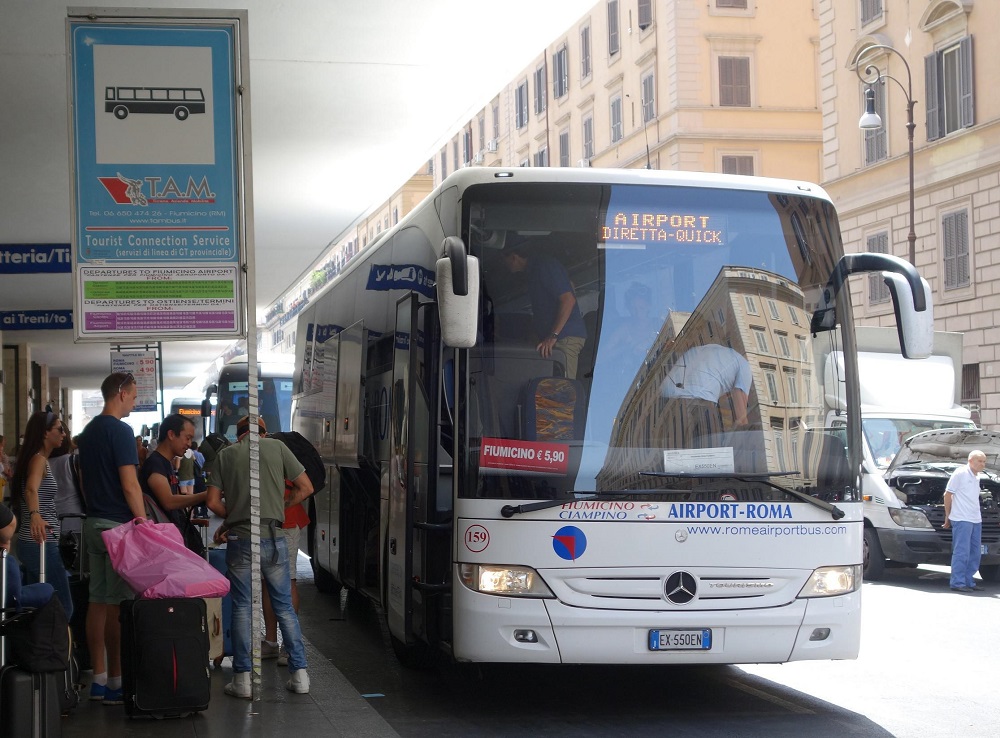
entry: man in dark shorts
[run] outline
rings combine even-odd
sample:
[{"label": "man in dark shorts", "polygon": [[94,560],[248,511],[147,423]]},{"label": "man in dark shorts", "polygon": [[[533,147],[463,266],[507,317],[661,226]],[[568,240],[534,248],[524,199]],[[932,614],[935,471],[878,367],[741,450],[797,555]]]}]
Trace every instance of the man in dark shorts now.
[{"label": "man in dark shorts", "polygon": [[113,570],[101,533],[136,518],[145,519],[143,498],[137,475],[138,456],[132,428],[120,419],[129,415],[135,405],[137,390],[133,374],[116,372],[106,378],[100,387],[105,404],[102,413],[90,421],[78,438],[81,481],[88,508],[88,516],[84,528],[84,538],[90,566],[90,589],[86,627],[88,644],[94,671],[94,680],[91,686],[90,700],[102,700],[105,705],[123,704],[121,680],[119,605],[122,600],[134,598],[134,593]]}]

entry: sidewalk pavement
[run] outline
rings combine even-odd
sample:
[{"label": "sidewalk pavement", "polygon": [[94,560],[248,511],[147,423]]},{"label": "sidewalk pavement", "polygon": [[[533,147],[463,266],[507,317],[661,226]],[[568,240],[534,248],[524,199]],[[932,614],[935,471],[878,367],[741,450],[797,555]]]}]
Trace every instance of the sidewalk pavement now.
[{"label": "sidewalk pavement", "polygon": [[222,667],[211,671],[212,692],[210,706],[203,712],[177,719],[127,718],[123,706],[108,706],[87,700],[89,685],[82,691],[80,704],[61,722],[62,738],[154,738],[161,736],[172,738],[240,738],[244,736],[323,736],[351,738],[388,738],[399,736],[352,686],[334,665],[306,640],[306,647],[311,685],[309,695],[299,695],[286,691],[287,668],[277,666],[274,660],[262,661],[261,700],[256,703],[224,695],[224,685],[232,679],[230,659],[226,657]]}]

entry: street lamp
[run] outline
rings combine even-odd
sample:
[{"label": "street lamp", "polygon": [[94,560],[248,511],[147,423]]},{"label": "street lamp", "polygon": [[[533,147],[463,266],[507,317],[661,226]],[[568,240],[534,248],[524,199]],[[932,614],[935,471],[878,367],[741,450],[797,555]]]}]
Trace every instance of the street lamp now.
[{"label": "street lamp", "polygon": [[[859,121],[859,127],[863,130],[876,130],[882,127],[883,122],[875,110],[875,86],[884,78],[891,79],[900,87],[907,101],[907,123],[909,167],[909,225],[908,242],[910,263],[915,265],[915,247],[916,237],[914,229],[915,214],[914,195],[914,132],[915,126],[913,113],[915,104],[912,94],[912,77],[910,68],[904,56],[893,47],[882,44],[874,44],[866,47],[859,51],[854,61],[854,68],[860,80],[866,84],[865,95],[865,110]],[[898,55],[903,63],[907,74],[907,82],[905,88],[900,80],[888,74],[882,74],[876,66],[870,64],[865,66],[863,75],[859,66],[862,57],[869,56],[878,49]]]}]

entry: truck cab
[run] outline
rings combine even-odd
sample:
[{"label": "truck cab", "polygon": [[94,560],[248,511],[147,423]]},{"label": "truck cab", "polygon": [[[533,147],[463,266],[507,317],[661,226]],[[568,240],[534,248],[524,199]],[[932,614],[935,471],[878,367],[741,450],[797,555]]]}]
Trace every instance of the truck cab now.
[{"label": "truck cab", "polygon": [[[857,327],[858,359],[862,409],[863,448],[862,489],[864,504],[864,579],[879,580],[887,567],[941,562],[942,550],[950,553],[950,542],[946,545],[923,509],[907,504],[906,497],[888,485],[884,475],[904,442],[917,433],[948,428],[976,429],[970,411],[960,405],[962,334],[934,332],[934,354],[926,359],[907,360],[891,352],[895,342],[895,329],[889,328]],[[825,424],[831,429],[846,428],[843,394],[827,396],[828,413]],[[828,358],[826,369],[828,387],[838,387],[837,374],[843,371],[842,356],[835,353]]]}]

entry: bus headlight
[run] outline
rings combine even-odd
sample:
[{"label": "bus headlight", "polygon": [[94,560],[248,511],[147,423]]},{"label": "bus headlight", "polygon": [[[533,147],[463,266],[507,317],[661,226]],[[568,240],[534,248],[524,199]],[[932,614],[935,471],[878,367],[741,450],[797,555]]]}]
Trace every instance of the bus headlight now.
[{"label": "bus headlight", "polygon": [[890,516],[895,523],[901,527],[920,528],[934,528],[922,511],[908,508],[889,508],[889,512]]},{"label": "bus headlight", "polygon": [[823,567],[815,570],[803,587],[798,596],[802,598],[825,597],[844,595],[856,591],[860,585],[862,577],[860,564],[849,566],[839,566]]},{"label": "bus headlight", "polygon": [[490,565],[460,564],[460,576],[463,583],[467,588],[480,593],[507,596],[550,598],[555,597],[537,572],[531,567]]}]

